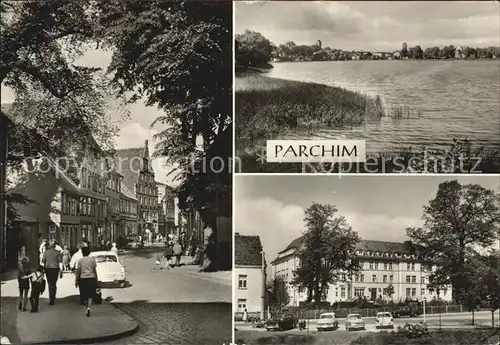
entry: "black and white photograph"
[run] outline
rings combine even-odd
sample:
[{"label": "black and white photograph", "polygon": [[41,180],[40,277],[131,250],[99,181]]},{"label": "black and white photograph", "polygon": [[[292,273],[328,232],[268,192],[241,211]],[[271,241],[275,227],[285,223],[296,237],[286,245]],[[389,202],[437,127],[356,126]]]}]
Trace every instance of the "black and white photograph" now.
[{"label": "black and white photograph", "polygon": [[232,127],[233,34],[231,2],[103,0],[5,1],[0,2],[1,22],[0,224],[1,284],[1,344],[193,344],[220,345],[232,342],[232,174],[230,165],[233,154]]},{"label": "black and white photograph", "polygon": [[[498,1],[465,2],[453,1],[277,1],[235,2],[235,122],[236,154],[241,164],[240,170],[245,173],[329,173],[333,172],[368,173],[500,173],[500,6]],[[325,164],[277,163],[268,161],[267,140],[364,140],[366,145],[366,163],[351,164],[330,162]]]},{"label": "black and white photograph", "polygon": [[433,176],[351,175],[343,177],[303,175],[274,176],[235,175],[235,232],[234,292],[235,344],[309,344],[354,345],[418,344],[447,345],[491,345],[500,343],[500,183],[498,176],[448,175]]}]

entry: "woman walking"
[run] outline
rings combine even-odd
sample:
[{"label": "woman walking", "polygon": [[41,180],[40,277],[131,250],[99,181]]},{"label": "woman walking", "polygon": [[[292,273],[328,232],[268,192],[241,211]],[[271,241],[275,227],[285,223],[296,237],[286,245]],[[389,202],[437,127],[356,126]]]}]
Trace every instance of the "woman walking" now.
[{"label": "woman walking", "polygon": [[28,298],[28,294],[30,287],[30,282],[28,277],[31,273],[31,270],[29,268],[29,257],[25,257],[21,259],[19,266],[18,273],[17,279],[18,277],[19,295],[19,302],[18,304],[19,310],[26,311],[26,309]]},{"label": "woman walking", "polygon": [[87,317],[90,317],[92,300],[96,293],[97,287],[97,279],[96,262],[93,257],[89,257],[90,251],[90,247],[82,247],[82,253],[83,257],[79,260],[77,264],[77,268],[75,276],[75,287],[79,287],[81,292],[81,296],[86,304],[86,313]]},{"label": "woman walking", "polygon": [[71,254],[69,250],[68,246],[64,246],[64,248],[62,252],[62,259],[63,267],[63,271],[69,271],[70,269],[70,264]]}]

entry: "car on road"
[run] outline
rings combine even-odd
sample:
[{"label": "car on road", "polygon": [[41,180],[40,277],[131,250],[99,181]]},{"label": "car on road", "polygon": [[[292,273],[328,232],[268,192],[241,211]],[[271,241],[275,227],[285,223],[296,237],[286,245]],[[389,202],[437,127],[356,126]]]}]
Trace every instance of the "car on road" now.
[{"label": "car on road", "polygon": [[317,329],[318,331],[329,330],[336,330],[338,327],[338,322],[335,317],[335,313],[324,313],[320,315],[320,317],[317,322]]},{"label": "car on road", "polygon": [[355,330],[362,329],[360,330],[365,330],[365,323],[360,314],[348,314],[346,318],[346,331]]},{"label": "car on road", "polygon": [[385,328],[394,328],[393,317],[390,312],[378,312],[375,319],[376,323],[375,325],[376,329]]},{"label": "car on road", "polygon": [[295,318],[292,314],[281,314],[266,321],[266,330],[268,331],[277,330],[279,331],[293,329],[297,326],[297,322]]},{"label": "car on road", "polygon": [[417,317],[419,314],[416,310],[408,308],[402,308],[398,310],[392,312],[393,317],[396,318],[409,317],[409,318],[413,317]]},{"label": "car on road", "polygon": [[121,287],[125,287],[126,281],[126,276],[125,267],[119,259],[117,255],[110,251],[98,251],[94,252],[91,252],[89,256],[94,257],[97,265],[97,271],[98,285],[101,287],[108,285],[117,285]]}]

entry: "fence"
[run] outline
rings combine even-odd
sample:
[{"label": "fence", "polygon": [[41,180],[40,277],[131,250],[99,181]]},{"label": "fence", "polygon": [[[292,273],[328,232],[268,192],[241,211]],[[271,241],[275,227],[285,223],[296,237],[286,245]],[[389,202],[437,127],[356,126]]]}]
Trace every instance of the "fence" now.
[{"label": "fence", "polygon": [[[368,308],[364,309],[348,308],[339,308],[335,309],[331,308],[329,309],[299,310],[291,311],[292,314],[299,319],[318,319],[322,313],[334,312],[337,318],[344,318],[349,314],[359,314],[363,317],[375,317],[378,312],[383,312],[385,311],[390,312],[398,310],[398,308],[390,307],[381,307],[377,308]],[[426,315],[437,314],[458,313],[469,312],[466,308],[461,305],[444,305],[440,306],[432,305],[426,305],[425,312]],[[243,313],[239,312],[234,314],[234,321],[243,321]],[[260,313],[256,312],[248,313],[248,319],[256,318],[256,319],[260,318]],[[421,314],[423,314],[423,307],[419,306],[416,310]],[[488,309],[482,308],[477,308],[476,311],[488,311]]]}]

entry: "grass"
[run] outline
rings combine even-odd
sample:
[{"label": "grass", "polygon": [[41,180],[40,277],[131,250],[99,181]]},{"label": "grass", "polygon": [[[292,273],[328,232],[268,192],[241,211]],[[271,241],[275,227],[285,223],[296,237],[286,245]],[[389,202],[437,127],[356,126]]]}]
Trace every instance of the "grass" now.
[{"label": "grass", "polygon": [[[366,173],[401,173],[405,172],[454,173],[497,173],[500,169],[500,158],[498,152],[486,152],[480,149],[473,153],[469,142],[465,140],[450,142],[450,150],[429,151],[425,148],[418,149],[410,148],[402,152],[386,153],[368,153],[370,163],[353,165],[309,164],[304,167],[301,163],[271,164],[259,162],[258,158],[261,148],[265,146],[265,141],[282,137],[289,133],[304,133],[305,138],[310,133],[323,128],[358,126],[368,120],[375,121],[387,117],[397,120],[422,116],[421,110],[399,105],[384,106],[379,97],[372,97],[337,87],[332,87],[320,84],[270,78],[254,71],[250,73],[239,74],[235,82],[236,100],[235,104],[236,138],[236,153],[240,162],[235,171],[241,172],[282,173],[337,173],[341,172]],[[458,162],[461,155],[466,157],[462,163]]]},{"label": "grass", "polygon": [[374,333],[363,336],[351,342],[350,345],[436,345],[485,345],[496,344],[500,339],[500,334],[498,331],[494,332],[491,330],[480,330],[479,329],[466,331],[462,330],[447,330],[432,332],[428,335],[420,338],[411,339],[400,333],[392,332],[388,332]]}]

